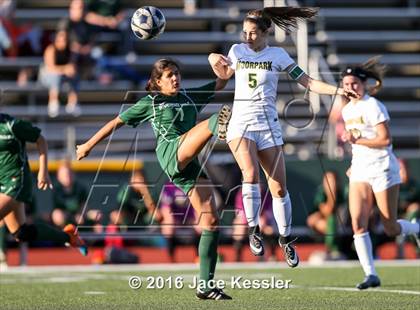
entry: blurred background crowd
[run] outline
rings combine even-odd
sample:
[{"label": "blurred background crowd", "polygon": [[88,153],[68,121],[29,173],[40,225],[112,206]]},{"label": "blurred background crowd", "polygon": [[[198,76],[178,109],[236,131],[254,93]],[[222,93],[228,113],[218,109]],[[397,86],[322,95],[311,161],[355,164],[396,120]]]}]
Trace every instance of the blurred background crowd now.
[{"label": "blurred background crowd", "polygon": [[[241,21],[248,10],[271,5],[296,5],[321,7],[319,16],[314,22],[302,25],[307,49],[301,47],[295,34],[288,36],[277,30],[269,44],[282,46],[313,76],[337,84],[340,70],[344,65],[359,63],[376,54],[383,54],[382,60],[388,67],[388,74],[378,98],[384,102],[390,113],[395,152],[400,158],[400,173],[402,180],[399,213],[410,220],[419,216],[420,192],[420,62],[419,1],[399,0],[369,1],[336,1],[320,0],[292,1],[168,0],[156,1],[108,0],[0,0],[0,112],[30,120],[42,129],[50,145],[51,170],[56,174],[54,189],[49,194],[38,193],[35,202],[26,208],[31,221],[47,221],[61,227],[74,222],[94,249],[91,260],[96,263],[139,262],[142,255],[131,251],[132,246],[163,247],[169,261],[179,261],[179,247],[188,246],[193,261],[199,234],[194,226],[195,215],[186,196],[167,181],[156,164],[153,133],[148,126],[140,126],[138,130],[125,128],[118,132],[109,146],[99,146],[92,155],[93,161],[84,166],[74,162],[75,145],[85,140],[101,125],[144,94],[143,90],[153,62],[160,57],[172,57],[181,63],[185,87],[195,86],[213,77],[206,57],[212,52],[226,53],[231,45],[240,41]],[[285,76],[280,79],[277,107],[283,123],[290,192],[296,204],[293,213],[295,227],[294,232],[302,244],[316,244],[306,258],[315,260],[355,258],[347,206],[347,183],[348,151],[339,141],[343,128],[339,102],[323,96],[310,97],[312,107],[309,112],[303,100],[304,92]],[[202,157],[209,157],[207,170],[216,185],[215,190],[224,225],[222,243],[231,247],[231,260],[248,260],[247,236],[240,191],[240,174],[227,147],[219,142]],[[136,39],[130,29],[130,18],[135,9],[144,5],[155,5],[163,11],[167,20],[166,32],[156,40],[148,42]],[[276,247],[277,233],[265,184],[261,184],[262,197],[266,197],[261,214],[262,233],[271,250],[261,260],[277,260]],[[207,106],[199,118],[204,118],[218,110],[221,104],[232,102],[234,84],[230,81],[225,91],[217,96],[215,103]],[[0,264],[5,264],[7,250],[17,246],[0,223]],[[370,219],[376,247],[393,240],[386,239],[377,214],[373,213]],[[406,239],[397,240],[392,257],[406,258]],[[32,244],[29,246],[50,248],[55,244]],[[34,150],[29,147],[29,159],[34,158]],[[109,166],[99,165],[102,159],[109,162]],[[21,264],[27,262],[22,249]]]}]

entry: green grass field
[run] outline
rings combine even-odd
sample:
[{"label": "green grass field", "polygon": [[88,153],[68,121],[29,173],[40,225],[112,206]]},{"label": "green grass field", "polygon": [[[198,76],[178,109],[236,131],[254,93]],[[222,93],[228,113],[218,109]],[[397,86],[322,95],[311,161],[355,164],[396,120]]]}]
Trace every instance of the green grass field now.
[{"label": "green grass field", "polygon": [[[217,272],[217,279],[226,280],[227,287],[225,291],[233,297],[233,301],[202,301],[195,298],[194,289],[188,288],[197,272],[197,266],[174,265],[158,266],[120,266],[88,267],[30,268],[26,269],[12,268],[7,272],[0,274],[0,309],[156,309],[218,309],[353,309],[420,309],[420,261],[414,261],[409,264],[380,264],[378,271],[382,281],[381,288],[358,292],[353,286],[363,278],[361,269],[355,264],[333,264],[326,267],[300,267],[296,269],[289,269],[283,264],[251,264],[247,265],[225,264]],[[232,276],[241,276],[247,280],[269,279],[273,276],[278,280],[291,280],[291,287],[287,289],[257,289],[231,288],[230,280]],[[165,289],[146,289],[147,276],[167,278],[183,277],[183,289],[168,288],[168,282]],[[136,290],[129,287],[128,280],[132,276],[140,276],[143,281],[142,287]]]}]

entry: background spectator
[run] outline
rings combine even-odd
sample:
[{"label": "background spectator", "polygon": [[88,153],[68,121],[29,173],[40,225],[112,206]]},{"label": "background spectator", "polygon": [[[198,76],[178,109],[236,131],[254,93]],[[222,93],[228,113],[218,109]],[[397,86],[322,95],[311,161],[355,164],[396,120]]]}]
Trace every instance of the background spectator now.
[{"label": "background spectator", "polygon": [[154,222],[158,222],[161,220],[161,216],[158,210],[156,210],[156,205],[146,183],[145,177],[141,169],[135,169],[131,175],[129,183],[122,187],[122,188],[117,195],[117,199],[119,210],[111,211],[117,214],[110,216],[115,218],[119,214],[118,221],[126,225],[133,225],[143,230],[148,225]]},{"label": "background spectator", "polygon": [[74,174],[69,161],[63,160],[60,164],[57,171],[57,182],[54,186],[53,193],[53,198],[54,208],[51,214],[52,222],[59,227],[63,227],[67,224],[71,223],[80,224],[84,222],[81,213],[82,210],[87,198],[87,191],[85,187],[75,179]]},{"label": "background spectator", "polygon": [[[401,180],[399,198],[399,213],[401,217],[411,221],[415,220],[420,217],[420,186],[415,180],[410,177],[409,172],[406,161],[402,159],[399,159],[400,169],[400,176]],[[405,258],[404,245],[407,238],[406,236],[400,236],[396,238],[398,246],[398,253],[397,258]],[[420,257],[420,252],[418,246],[416,249],[417,257]],[[409,237],[408,238],[416,245],[415,240]]]},{"label": "background spectator", "polygon": [[78,104],[78,86],[79,82],[76,67],[71,55],[69,36],[68,30],[61,24],[58,29],[55,36],[54,42],[47,47],[44,53],[44,64],[40,70],[40,82],[49,89],[48,114],[51,117],[56,117],[59,113],[59,93],[64,83],[69,86],[68,98],[66,108],[66,112],[76,116],[81,114],[80,106]]},{"label": "background spectator", "polygon": [[159,209],[162,216],[161,231],[167,241],[168,254],[170,258],[171,262],[175,262],[175,254],[176,246],[180,243],[184,243],[188,241],[192,241],[196,250],[196,255],[198,258],[198,245],[201,233],[200,228],[195,224],[197,223],[194,210],[187,196],[177,187],[169,182],[164,185],[162,190]]},{"label": "background spectator", "polygon": [[70,48],[77,66],[78,72],[81,78],[87,79],[92,77],[92,70],[93,60],[91,57],[91,53],[94,42],[94,27],[86,22],[86,9],[83,0],[72,0],[69,7],[69,18],[67,21],[70,34]]},{"label": "background spectator", "polygon": [[341,258],[338,236],[338,226],[344,224],[347,217],[340,216],[344,213],[338,211],[346,204],[347,196],[341,187],[336,173],[332,171],[327,171],[323,177],[322,185],[319,186],[314,197],[314,205],[315,211],[308,216],[307,221],[307,225],[312,229],[325,237],[325,245],[327,249],[327,258],[336,259]]},{"label": "background spectator", "polygon": [[[4,54],[6,57],[33,56],[41,55],[42,51],[42,40],[43,32],[41,28],[27,23],[19,26],[14,20],[14,16],[16,5],[16,1],[12,0],[0,0],[0,48],[4,50],[0,54]],[[17,78],[17,85],[24,86],[31,77],[32,73],[32,69],[28,68],[23,68],[19,70]]]}]

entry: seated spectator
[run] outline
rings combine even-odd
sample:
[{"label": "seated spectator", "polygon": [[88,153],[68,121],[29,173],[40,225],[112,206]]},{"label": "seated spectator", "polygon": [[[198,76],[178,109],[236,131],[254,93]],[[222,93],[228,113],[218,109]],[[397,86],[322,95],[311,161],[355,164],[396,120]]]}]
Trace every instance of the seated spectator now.
[{"label": "seated spectator", "polygon": [[[259,216],[259,224],[261,233],[264,239],[266,239],[270,249],[269,261],[277,261],[276,253],[277,243],[279,235],[272,208],[272,202],[271,195],[265,190],[261,189],[262,209]],[[235,196],[235,217],[233,221],[233,244],[235,251],[235,260],[240,261],[242,260],[241,256],[243,247],[248,243],[248,225],[243,205],[242,191],[239,189]],[[262,255],[259,259],[263,260]]]},{"label": "seated spectator", "polygon": [[308,216],[307,221],[307,225],[312,229],[325,237],[325,245],[327,249],[327,258],[334,259],[342,258],[339,247],[338,236],[338,224],[343,225],[343,217],[340,217],[339,208],[346,203],[346,198],[343,191],[340,186],[336,173],[328,170],[324,175],[322,183],[318,188],[314,198],[314,205],[315,211]]},{"label": "seated spectator", "polygon": [[[51,215],[52,222],[57,226],[62,227],[69,223],[78,224],[86,223],[81,213],[87,198],[87,191],[85,187],[75,179],[74,174],[69,161],[63,160],[60,164],[57,171],[57,182],[54,186],[53,191],[53,202],[54,206]],[[93,221],[97,219],[90,219]]]},{"label": "seated spectator", "polygon": [[93,60],[91,57],[91,53],[94,40],[94,27],[86,22],[86,14],[85,5],[83,0],[72,0],[69,7],[69,18],[67,21],[70,34],[70,48],[78,68],[79,75],[83,78],[89,79],[92,75],[92,70]]},{"label": "seated spectator", "polygon": [[198,257],[198,245],[201,233],[200,228],[196,225],[197,221],[194,210],[187,195],[185,195],[181,189],[169,182],[164,185],[161,193],[159,210],[160,210],[162,216],[161,227],[161,231],[167,241],[167,249],[171,262],[175,262],[175,254],[176,246],[180,243],[193,242],[196,250],[196,257]]},{"label": "seated spectator", "polygon": [[109,0],[105,1],[99,0],[88,0],[85,2],[87,8],[86,21],[92,25],[96,26],[96,32],[116,32],[119,34],[120,42],[116,45],[117,49],[120,54],[125,54],[132,50],[132,33],[129,28],[129,21],[126,17],[126,13],[120,0]]},{"label": "seated spectator", "polygon": [[[399,198],[399,213],[401,217],[411,221],[415,220],[420,217],[420,186],[415,180],[410,177],[409,172],[407,168],[407,164],[405,160],[399,159],[400,167],[400,176],[401,180]],[[398,258],[405,258],[404,247],[406,236],[400,236],[396,239],[398,246]],[[417,256],[420,257],[420,252],[418,247],[416,247],[417,251]],[[415,240],[410,240],[413,241],[415,245]]]},{"label": "seated spectator", "polygon": [[109,0],[105,1],[97,0],[85,0],[87,7],[86,21],[91,24],[100,27],[100,28],[117,29],[120,24],[124,21],[126,15],[122,8],[121,1],[119,0]]},{"label": "seated spectator", "polygon": [[117,214],[119,214],[119,220],[122,224],[135,226],[143,229],[155,222],[159,222],[161,218],[160,212],[156,209],[156,205],[146,183],[146,181],[142,170],[136,168],[131,175],[129,184],[121,188],[117,195],[117,200],[119,209],[111,212],[115,214],[110,216],[113,218],[117,218]]},{"label": "seated spectator", "polygon": [[[37,56],[42,54],[42,40],[43,32],[41,28],[30,24],[17,24],[14,19],[14,14],[16,6],[16,1],[12,0],[0,0],[0,56],[3,55],[7,57],[30,56]],[[28,68],[24,68],[19,71],[17,79],[17,85],[24,86],[33,74],[32,69]]]},{"label": "seated spectator", "polygon": [[56,117],[59,113],[59,93],[64,83],[69,86],[68,98],[66,108],[66,112],[75,116],[80,115],[81,111],[78,101],[78,76],[75,64],[71,56],[68,30],[61,24],[58,29],[55,36],[54,42],[47,47],[44,53],[44,63],[40,70],[40,82],[49,89],[48,114],[51,117]]},{"label": "seated spectator", "polygon": [[139,257],[136,255],[130,252],[125,248],[124,239],[120,234],[121,230],[124,225],[122,217],[116,212],[114,211],[110,213],[110,221],[105,230],[106,234],[104,242],[105,243],[105,247],[103,251],[103,263],[112,264],[135,264],[139,262]]}]

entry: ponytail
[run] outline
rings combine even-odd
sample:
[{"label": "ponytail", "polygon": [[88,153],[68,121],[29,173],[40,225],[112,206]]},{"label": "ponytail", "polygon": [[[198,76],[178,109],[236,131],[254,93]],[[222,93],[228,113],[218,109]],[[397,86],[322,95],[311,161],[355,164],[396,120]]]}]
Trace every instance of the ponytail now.
[{"label": "ponytail", "polygon": [[383,79],[387,69],[385,65],[379,63],[381,56],[379,55],[371,58],[366,61],[366,62],[361,65],[362,69],[366,71],[368,76],[369,77],[375,79],[376,82],[374,86],[368,88],[368,90],[369,94],[373,95],[377,93],[381,88],[383,83]]},{"label": "ponytail", "polygon": [[375,80],[375,86],[368,86],[367,90],[370,95],[375,95],[379,91],[382,86],[383,80],[386,70],[386,66],[379,63],[381,56],[379,55],[373,57],[369,59],[364,63],[356,66],[350,66],[345,69],[342,73],[342,77],[350,75],[354,76],[358,78],[364,82],[371,78]]},{"label": "ponytail", "polygon": [[273,23],[282,29],[288,32],[296,28],[298,21],[311,19],[313,17],[317,15],[318,10],[317,8],[303,7],[267,7],[262,10],[255,10],[249,11],[246,17],[245,16],[245,21],[255,22],[262,31],[266,31],[271,25]]}]

